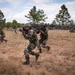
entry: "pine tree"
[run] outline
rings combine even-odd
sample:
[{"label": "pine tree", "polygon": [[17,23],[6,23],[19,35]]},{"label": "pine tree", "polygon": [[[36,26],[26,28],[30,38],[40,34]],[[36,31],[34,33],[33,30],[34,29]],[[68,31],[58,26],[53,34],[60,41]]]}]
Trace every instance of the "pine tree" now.
[{"label": "pine tree", "polygon": [[44,11],[39,9],[38,11],[36,8],[36,6],[32,6],[34,7],[30,10],[28,15],[25,15],[25,17],[29,19],[28,21],[34,24],[39,24],[37,23],[44,22],[47,18],[45,13],[44,15]]},{"label": "pine tree", "polygon": [[71,19],[71,17],[69,13],[67,8],[66,7],[64,3],[61,7],[61,11],[60,9],[59,12],[56,16],[55,20],[57,25],[65,25],[71,21],[70,17]]}]

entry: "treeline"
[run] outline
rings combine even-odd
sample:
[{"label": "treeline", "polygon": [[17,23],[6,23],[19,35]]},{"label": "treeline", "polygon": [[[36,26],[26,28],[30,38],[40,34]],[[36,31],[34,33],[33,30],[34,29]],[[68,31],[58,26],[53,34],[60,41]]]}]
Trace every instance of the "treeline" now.
[{"label": "treeline", "polygon": [[11,21],[13,22],[9,22],[5,23],[5,27],[10,28],[10,27],[14,27],[15,24],[18,28],[19,28],[23,26],[23,24],[19,23],[15,20]]},{"label": "treeline", "polygon": [[[61,8],[58,13],[58,15],[57,13],[54,19],[51,24],[45,24],[47,25],[49,29],[61,29],[65,30],[68,29],[66,30],[70,29],[75,28],[75,23],[71,18],[71,16],[69,12],[68,13],[68,9],[64,3],[61,7]],[[38,27],[36,26],[42,23],[46,23],[45,22],[48,17],[46,17],[46,15],[43,10],[35,8],[37,7],[35,6],[34,5],[32,9],[29,9],[31,10],[27,13],[29,14],[24,16],[27,18],[28,18],[28,23],[32,25],[34,24],[35,27]],[[11,21],[13,22],[7,22],[6,24],[6,18],[5,20],[4,15],[2,11],[0,9],[0,27],[8,27],[6,28],[14,27],[15,24],[17,27],[22,27],[24,24],[19,23],[15,20]]]},{"label": "treeline", "polygon": [[22,27],[24,25],[20,23],[19,23],[15,20],[14,20],[11,22],[6,22],[6,18],[5,20],[4,15],[2,11],[0,9],[0,26],[1,28],[8,27],[6,28],[14,27],[15,24],[17,27]]},{"label": "treeline", "polygon": [[58,13],[59,14],[56,14],[55,18],[51,24],[50,26],[49,24],[49,29],[63,29],[63,30],[75,28],[75,24],[73,20],[72,21],[71,16],[69,12],[68,13],[68,9],[64,3],[61,7],[61,8]]},{"label": "treeline", "polygon": [[51,30],[59,29],[64,30],[70,30],[74,28],[75,28],[75,24],[69,25],[54,25],[50,24],[49,26],[48,24],[48,29]]}]

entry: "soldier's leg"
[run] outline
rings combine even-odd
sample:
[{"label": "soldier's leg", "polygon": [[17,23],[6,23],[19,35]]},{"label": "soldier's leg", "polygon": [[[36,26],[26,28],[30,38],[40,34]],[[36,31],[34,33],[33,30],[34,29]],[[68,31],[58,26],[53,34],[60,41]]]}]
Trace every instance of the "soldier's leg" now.
[{"label": "soldier's leg", "polygon": [[0,41],[1,39],[1,42],[3,42],[3,38],[1,37]]},{"label": "soldier's leg", "polygon": [[48,52],[50,49],[50,47],[46,45],[47,40],[44,40],[42,44],[42,45],[43,48],[47,48]]},{"label": "soldier's leg", "polygon": [[26,61],[22,63],[26,65],[30,64],[30,61],[29,52],[27,48],[26,47],[24,51],[25,59]]},{"label": "soldier's leg", "polygon": [[5,37],[5,35],[2,35],[1,38],[1,42],[5,41],[6,43],[7,41],[8,40],[4,39]]},{"label": "soldier's leg", "polygon": [[5,40],[4,38],[3,41],[7,42],[6,38]]},{"label": "soldier's leg", "polygon": [[2,39],[2,35],[0,33],[0,41],[3,42]]},{"label": "soldier's leg", "polygon": [[39,49],[39,53],[42,53],[42,50],[40,46]]},{"label": "soldier's leg", "polygon": [[32,44],[31,43],[28,47],[29,52],[30,54],[35,56],[37,62],[39,55],[39,53],[35,53],[35,52],[31,50],[35,49],[36,45]]},{"label": "soldier's leg", "polygon": [[41,38],[39,41],[39,53],[42,53],[41,45],[43,41],[42,40]]},{"label": "soldier's leg", "polygon": [[15,33],[17,33],[17,29],[15,29]]}]

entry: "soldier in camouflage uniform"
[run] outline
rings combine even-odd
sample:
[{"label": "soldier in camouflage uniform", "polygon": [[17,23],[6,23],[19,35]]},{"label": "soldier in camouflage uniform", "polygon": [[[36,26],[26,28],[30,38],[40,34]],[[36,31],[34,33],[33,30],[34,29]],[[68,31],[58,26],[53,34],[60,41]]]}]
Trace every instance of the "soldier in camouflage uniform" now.
[{"label": "soldier in camouflage uniform", "polygon": [[3,30],[2,29],[1,27],[0,30],[0,41],[3,42],[3,41],[7,42],[6,38],[5,40],[4,37],[5,39],[5,34]]},{"label": "soldier in camouflage uniform", "polygon": [[26,26],[24,26],[22,30],[22,33],[25,39],[29,40],[30,43],[29,44],[27,47],[26,49],[25,47],[24,53],[26,61],[22,64],[26,64],[26,65],[30,64],[30,59],[29,54],[34,55],[36,58],[36,62],[38,60],[39,54],[40,53],[36,53],[33,51],[31,50],[35,49],[35,48],[38,44],[38,39],[36,33],[31,29],[30,28],[28,25]]},{"label": "soldier in camouflage uniform", "polygon": [[[40,26],[39,24],[39,28],[38,33],[40,33],[40,36],[39,45],[43,45],[42,46],[43,48],[46,48],[49,52],[50,48],[50,47],[46,45],[46,43],[48,39],[48,33],[47,29],[45,25],[41,24]],[[42,49],[40,48],[40,49],[39,52],[40,53],[42,53]],[[41,47],[41,46],[39,46],[40,47]]]},{"label": "soldier in camouflage uniform", "polygon": [[15,33],[17,33],[17,25],[14,25],[13,28]]}]

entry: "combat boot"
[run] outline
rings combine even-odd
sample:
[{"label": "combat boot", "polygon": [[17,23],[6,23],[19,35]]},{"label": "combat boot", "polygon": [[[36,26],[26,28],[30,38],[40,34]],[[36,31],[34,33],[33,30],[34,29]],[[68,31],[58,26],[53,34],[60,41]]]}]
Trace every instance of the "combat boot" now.
[{"label": "combat boot", "polygon": [[7,40],[5,39],[4,40],[7,44]]},{"label": "combat boot", "polygon": [[21,64],[25,65],[29,65],[30,63],[30,61],[27,60]]},{"label": "combat boot", "polygon": [[39,49],[39,53],[42,53],[42,49]]},{"label": "combat boot", "polygon": [[40,53],[36,53],[35,55],[36,59],[37,62],[39,55],[39,54]]},{"label": "combat boot", "polygon": [[26,61],[21,64],[25,65],[29,65],[30,63],[30,62],[29,58],[30,60],[29,55],[26,55],[25,57]]},{"label": "combat boot", "polygon": [[48,52],[50,49],[50,47],[48,45],[47,48]]}]

